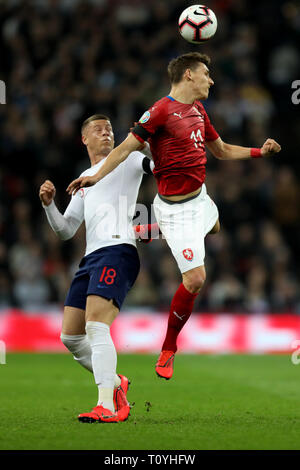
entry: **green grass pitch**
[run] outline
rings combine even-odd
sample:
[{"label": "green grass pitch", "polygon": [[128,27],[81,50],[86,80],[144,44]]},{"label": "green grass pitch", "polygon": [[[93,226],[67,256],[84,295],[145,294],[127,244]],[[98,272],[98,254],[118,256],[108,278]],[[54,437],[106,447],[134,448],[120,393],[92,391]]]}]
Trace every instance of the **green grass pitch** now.
[{"label": "green grass pitch", "polygon": [[129,401],[135,403],[128,421],[116,424],[84,424],[77,421],[77,414],[90,410],[96,404],[97,391],[92,374],[85,370],[68,354],[9,354],[5,365],[0,365],[0,403],[1,409],[0,432],[0,450],[143,450],[262,449],[300,449],[300,366],[293,365],[289,356],[265,356],[225,355],[217,356],[176,354],[174,377],[169,381],[159,379],[153,371],[157,355],[118,355],[118,371],[127,375],[132,381],[128,396]]}]

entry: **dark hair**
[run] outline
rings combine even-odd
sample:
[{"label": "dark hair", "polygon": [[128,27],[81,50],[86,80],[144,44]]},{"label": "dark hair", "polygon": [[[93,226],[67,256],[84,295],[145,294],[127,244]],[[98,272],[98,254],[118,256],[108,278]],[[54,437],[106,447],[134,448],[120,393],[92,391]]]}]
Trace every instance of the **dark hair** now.
[{"label": "dark hair", "polygon": [[171,60],[168,65],[168,74],[171,84],[176,84],[180,82],[185,71],[185,70],[189,68],[193,70],[198,67],[199,63],[203,63],[208,67],[210,63],[210,57],[204,54],[197,52],[191,52],[182,55],[178,57]]},{"label": "dark hair", "polygon": [[86,119],[83,123],[81,127],[81,133],[83,133],[85,127],[91,122],[97,120],[106,120],[110,122],[110,118],[105,115],[101,114],[95,114]]}]

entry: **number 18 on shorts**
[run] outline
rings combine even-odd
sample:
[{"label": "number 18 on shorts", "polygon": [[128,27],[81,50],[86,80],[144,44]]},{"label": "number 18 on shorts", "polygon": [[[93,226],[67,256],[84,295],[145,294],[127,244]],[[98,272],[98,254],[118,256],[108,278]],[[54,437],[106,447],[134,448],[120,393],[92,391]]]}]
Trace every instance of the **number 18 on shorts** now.
[{"label": "number 18 on shorts", "polygon": [[86,304],[86,297],[89,295],[97,295],[109,299],[113,299],[116,306],[120,309],[128,292],[134,284],[140,269],[140,263],[136,247],[128,244],[120,244],[99,249],[84,257],[80,262],[79,269],[76,273],[71,285],[65,302],[65,306],[71,306],[85,310]]}]

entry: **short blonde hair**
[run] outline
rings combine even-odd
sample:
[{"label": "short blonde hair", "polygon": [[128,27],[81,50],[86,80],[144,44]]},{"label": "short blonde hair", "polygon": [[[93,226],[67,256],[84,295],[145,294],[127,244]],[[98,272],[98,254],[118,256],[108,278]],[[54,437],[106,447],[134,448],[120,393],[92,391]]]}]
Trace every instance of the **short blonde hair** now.
[{"label": "short blonde hair", "polygon": [[86,126],[91,122],[97,120],[106,120],[110,122],[110,118],[105,115],[101,114],[95,114],[86,119],[83,123],[81,127],[81,132],[83,135],[83,132]]}]

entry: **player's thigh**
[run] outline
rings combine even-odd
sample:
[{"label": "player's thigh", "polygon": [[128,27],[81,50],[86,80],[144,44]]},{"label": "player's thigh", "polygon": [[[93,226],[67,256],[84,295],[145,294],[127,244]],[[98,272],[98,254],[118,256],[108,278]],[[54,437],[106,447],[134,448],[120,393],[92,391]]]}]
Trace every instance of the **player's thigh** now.
[{"label": "player's thigh", "polygon": [[139,271],[140,265],[138,253],[136,247],[132,245],[121,244],[116,246],[107,247],[101,251],[100,256],[96,256],[93,264],[90,269],[90,279],[87,291],[86,310],[86,321],[99,321],[111,325],[121,308],[125,298],[135,281]]},{"label": "player's thigh", "polygon": [[64,309],[63,319],[62,326],[62,333],[68,335],[78,335],[85,334],[85,310],[74,307],[69,306],[65,306]]},{"label": "player's thigh", "polygon": [[155,202],[157,220],[161,230],[167,243],[170,248],[179,268],[180,272],[183,273],[198,267],[204,265],[205,249],[204,241],[205,235],[204,201],[198,195],[199,201],[195,199],[184,203],[171,205],[163,201],[156,197]]},{"label": "player's thigh", "polygon": [[102,322],[110,326],[118,314],[119,310],[114,303],[113,299],[107,299],[103,297],[95,295],[88,295],[86,303],[86,313],[85,317],[86,321],[95,321]]},{"label": "player's thigh", "polygon": [[211,234],[218,233],[220,230],[219,214],[217,206],[207,193],[205,196],[204,207],[204,231],[205,235],[207,234]]}]

